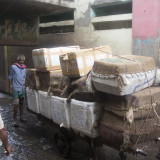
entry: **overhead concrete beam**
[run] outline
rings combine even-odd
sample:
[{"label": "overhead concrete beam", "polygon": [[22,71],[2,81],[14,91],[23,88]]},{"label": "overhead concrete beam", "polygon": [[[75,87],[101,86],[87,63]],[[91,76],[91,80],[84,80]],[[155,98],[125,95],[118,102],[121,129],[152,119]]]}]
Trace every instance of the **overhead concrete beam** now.
[{"label": "overhead concrete beam", "polygon": [[44,3],[48,3],[54,5],[63,6],[61,7],[75,8],[75,2],[74,1],[76,0],[33,0],[35,1]]},{"label": "overhead concrete beam", "polygon": [[40,16],[50,14],[54,14],[52,13],[59,12],[69,10],[74,8],[74,0],[10,0],[0,0],[0,15],[3,16],[9,15],[20,16]]},{"label": "overhead concrete beam", "polygon": [[96,22],[100,22],[115,21],[121,21],[128,20],[132,20],[132,14],[123,14],[119,15],[113,15],[109,16],[95,17],[91,19],[92,24],[93,23]]},{"label": "overhead concrete beam", "polygon": [[42,23],[38,26],[41,27],[46,27],[59,26],[63,26],[74,25],[74,20],[67,20],[67,21],[53,22],[46,23]]}]

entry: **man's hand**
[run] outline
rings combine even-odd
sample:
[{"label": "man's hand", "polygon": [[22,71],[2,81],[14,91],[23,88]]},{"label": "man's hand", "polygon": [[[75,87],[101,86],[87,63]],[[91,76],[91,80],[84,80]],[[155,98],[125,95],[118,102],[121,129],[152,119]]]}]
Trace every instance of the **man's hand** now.
[{"label": "man's hand", "polygon": [[5,150],[7,151],[6,155],[9,155],[12,151],[13,153],[13,150],[11,146],[9,145],[8,140],[8,136],[5,128],[3,127],[4,128],[0,129],[0,139],[2,140],[4,147],[5,145]]},{"label": "man's hand", "polygon": [[9,93],[12,94],[12,88],[9,88]]},{"label": "man's hand", "polygon": [[11,152],[14,152],[13,148],[9,145],[6,147],[5,148],[7,152],[6,155],[9,156]]}]

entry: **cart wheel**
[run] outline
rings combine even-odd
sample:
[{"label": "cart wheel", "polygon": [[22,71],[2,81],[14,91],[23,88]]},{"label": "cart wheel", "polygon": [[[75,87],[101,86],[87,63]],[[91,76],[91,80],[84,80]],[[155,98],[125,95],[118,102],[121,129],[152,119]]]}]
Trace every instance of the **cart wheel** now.
[{"label": "cart wheel", "polygon": [[66,136],[62,133],[56,133],[54,137],[54,141],[57,151],[61,156],[65,158],[69,156],[71,149],[70,143],[69,142]]},{"label": "cart wheel", "polygon": [[122,160],[126,160],[127,158],[126,152],[122,151],[121,152],[120,150],[119,155],[121,159]]}]

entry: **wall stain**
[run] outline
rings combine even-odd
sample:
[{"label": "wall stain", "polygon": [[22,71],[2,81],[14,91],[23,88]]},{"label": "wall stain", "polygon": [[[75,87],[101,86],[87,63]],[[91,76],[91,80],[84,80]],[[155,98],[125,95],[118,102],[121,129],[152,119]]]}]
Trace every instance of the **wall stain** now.
[{"label": "wall stain", "polygon": [[159,46],[160,40],[160,38],[155,38],[153,39],[147,39],[143,40],[139,39],[133,40],[132,51],[133,54],[136,55],[149,56],[154,58],[157,65],[158,66],[160,66],[160,61],[159,63],[160,57],[159,52],[160,44]]},{"label": "wall stain", "polygon": [[90,9],[88,6],[88,8],[84,14],[83,13],[84,17],[82,17],[78,19],[77,19],[76,23],[78,27],[88,27],[89,26],[91,22],[90,13]]}]

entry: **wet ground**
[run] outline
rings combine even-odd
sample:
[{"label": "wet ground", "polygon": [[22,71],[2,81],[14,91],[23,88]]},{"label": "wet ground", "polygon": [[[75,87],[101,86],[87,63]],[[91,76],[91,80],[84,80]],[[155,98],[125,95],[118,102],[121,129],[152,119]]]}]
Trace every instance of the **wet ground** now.
[{"label": "wet ground", "polygon": [[[45,123],[38,120],[36,115],[32,114],[28,112],[25,104],[25,110],[24,114],[25,116],[28,120],[28,122],[26,123],[19,122],[19,127],[17,128],[13,127],[13,111],[12,100],[10,96],[3,93],[0,93],[0,112],[2,116],[6,129],[8,133],[9,141],[10,145],[13,147],[15,151],[11,156],[14,160],[65,160],[65,159],[60,156],[56,151],[56,147],[53,143],[53,137],[54,135],[58,130],[52,126],[48,125]],[[91,160],[87,143],[81,140],[78,140],[73,143],[72,144],[72,151],[70,156],[67,160],[71,159],[72,160]],[[141,143],[140,148],[144,147],[143,148],[148,154],[148,156],[146,157],[139,155],[138,156],[128,155],[128,156],[127,160],[156,160],[156,156],[159,151],[160,141],[158,145],[154,142],[150,142],[152,143],[148,143],[142,144]],[[119,153],[118,151],[108,147],[104,145],[103,147],[99,148],[97,148],[97,155],[99,159],[100,160],[120,160]],[[5,156],[3,147],[0,142],[0,160],[3,160]]]}]

